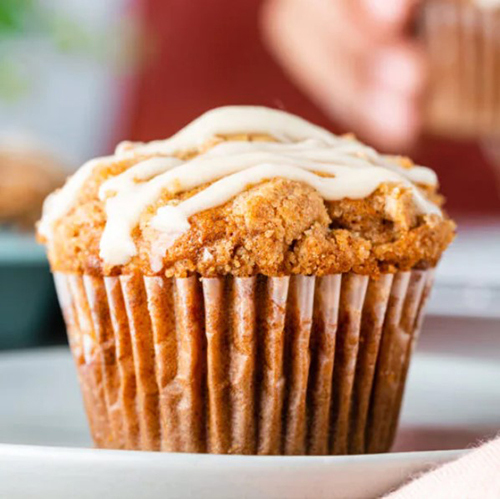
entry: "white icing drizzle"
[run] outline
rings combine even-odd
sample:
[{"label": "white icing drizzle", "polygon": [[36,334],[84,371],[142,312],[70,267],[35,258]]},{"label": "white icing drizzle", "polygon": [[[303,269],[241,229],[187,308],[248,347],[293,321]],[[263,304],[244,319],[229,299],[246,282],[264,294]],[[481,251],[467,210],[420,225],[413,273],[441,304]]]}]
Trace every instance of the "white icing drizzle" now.
[{"label": "white icing drizzle", "polygon": [[[251,185],[277,177],[302,182],[314,188],[327,201],[366,198],[385,182],[399,183],[412,189],[415,203],[420,213],[440,213],[439,208],[427,199],[415,184],[437,185],[437,178],[433,171],[424,167],[403,168],[394,157],[380,155],[374,150],[354,140],[337,136],[300,118],[281,111],[258,107],[243,106],[214,109],[196,120],[169,139],[146,144],[124,143],[118,146],[115,157],[95,160],[84,165],[55,196],[48,200],[41,225],[44,235],[48,234],[50,226],[70,209],[75,196],[99,162],[146,156],[158,156],[140,162],[118,175],[109,179],[100,186],[99,196],[105,203],[107,219],[100,243],[100,256],[107,265],[124,265],[137,253],[132,234],[146,208],[157,203],[164,194],[173,195],[208,184],[206,188],[182,202],[174,199],[158,209],[149,223],[153,229],[161,232],[158,239],[165,242],[158,255],[180,235],[190,229],[189,217],[202,211],[224,204]],[[183,161],[173,156],[182,151],[195,150],[216,136],[255,133],[270,135],[280,142],[248,141],[224,141],[190,160]]]},{"label": "white icing drizzle", "polygon": [[133,152],[146,155],[153,154],[172,155],[179,151],[186,151],[195,149],[201,146],[216,135],[226,135],[242,133],[265,133],[281,141],[299,141],[314,138],[333,144],[337,143],[341,139],[326,130],[299,117],[279,110],[256,106],[227,106],[210,110],[193,121],[170,138],[165,140],[151,142],[146,144],[126,142],[118,145],[115,153],[119,155]]},{"label": "white icing drizzle", "polygon": [[102,201],[111,194],[121,193],[130,191],[137,183],[147,181],[181,164],[180,159],[173,157],[169,157],[152,158],[141,162],[131,167],[121,174],[110,178],[101,185],[99,191],[99,197]]},{"label": "white icing drizzle", "polygon": [[103,164],[111,164],[117,159],[113,156],[94,158],[83,165],[69,178],[64,186],[47,197],[44,202],[41,220],[38,225],[38,233],[50,241],[52,233],[52,228],[54,223],[68,213],[74,203],[79,192],[96,167]]},{"label": "white icing drizzle", "polygon": [[[328,201],[340,200],[346,197],[357,199],[369,196],[382,182],[397,182],[411,185],[408,181],[390,170],[375,166],[366,169],[363,173],[363,182],[359,182],[359,172],[349,167],[328,165],[312,167],[301,167],[283,164],[270,164],[263,163],[225,177],[211,185],[197,194],[174,206],[168,205],[159,208],[151,223],[152,227],[160,231],[181,234],[189,229],[190,225],[188,221],[189,217],[210,207],[217,206],[225,203],[242,191],[242,186],[252,185],[269,179],[278,177],[305,183],[316,189],[323,198]],[[414,194],[417,206],[421,212],[432,212],[437,213],[436,207],[425,198],[417,189]],[[332,178],[321,177],[308,171],[310,169],[325,173],[335,172],[336,176]]]},{"label": "white icing drizzle", "polygon": [[266,142],[239,142],[231,141],[222,143],[214,147],[202,156],[206,157],[218,157],[238,153],[261,151],[273,153],[294,155],[304,159],[320,162],[341,164],[347,166],[367,167],[367,161],[374,165],[384,167],[400,174],[414,183],[436,186],[438,182],[437,176],[434,171],[427,167],[415,166],[410,169],[402,167],[398,162],[398,157],[384,156],[379,155],[375,150],[354,140],[344,139],[333,148],[327,147],[321,141],[311,139],[291,144],[286,144],[286,148],[282,143]]}]

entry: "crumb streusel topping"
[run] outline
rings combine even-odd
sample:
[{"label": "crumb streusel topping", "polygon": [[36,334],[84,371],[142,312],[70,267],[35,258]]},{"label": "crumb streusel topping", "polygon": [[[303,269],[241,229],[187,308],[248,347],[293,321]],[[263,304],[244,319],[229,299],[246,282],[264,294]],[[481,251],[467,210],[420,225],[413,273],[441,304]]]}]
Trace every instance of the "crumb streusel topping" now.
[{"label": "crumb streusel topping", "polygon": [[453,237],[455,225],[440,210],[441,198],[437,193],[437,177],[431,169],[413,165],[408,159],[381,155],[349,136],[340,137],[287,113],[265,108],[240,106],[211,110],[169,139],[146,144],[122,143],[113,156],[93,160],[82,167],[62,188],[47,199],[38,237],[47,244],[52,268],[59,271],[113,274],[138,272],[182,277],[197,272],[205,276],[263,274],[267,275],[308,274],[322,275],[350,271],[372,275],[403,269],[433,267]]}]

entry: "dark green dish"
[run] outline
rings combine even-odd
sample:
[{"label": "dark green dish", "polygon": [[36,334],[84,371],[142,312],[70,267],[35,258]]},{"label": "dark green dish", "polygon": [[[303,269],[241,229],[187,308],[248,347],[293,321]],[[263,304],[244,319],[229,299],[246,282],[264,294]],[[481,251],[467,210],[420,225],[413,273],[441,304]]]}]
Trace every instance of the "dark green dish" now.
[{"label": "dark green dish", "polygon": [[33,234],[19,234],[2,229],[0,233],[0,349],[11,348],[18,348],[39,345],[44,342],[44,335],[46,331],[54,313],[56,298],[53,283],[44,249],[36,243]]}]

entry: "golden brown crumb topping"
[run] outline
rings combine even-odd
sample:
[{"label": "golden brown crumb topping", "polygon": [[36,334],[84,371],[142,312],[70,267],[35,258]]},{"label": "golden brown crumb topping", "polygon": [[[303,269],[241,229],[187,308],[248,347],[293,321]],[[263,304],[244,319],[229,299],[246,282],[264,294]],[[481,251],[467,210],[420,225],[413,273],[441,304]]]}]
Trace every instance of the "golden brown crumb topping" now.
[{"label": "golden brown crumb topping", "polygon": [[[250,186],[225,204],[193,215],[190,219],[191,228],[166,249],[159,234],[148,224],[158,207],[173,199],[187,199],[206,186],[173,196],[167,192],[142,213],[139,224],[131,233],[139,253],[125,266],[106,266],[99,256],[99,245],[106,221],[105,204],[99,199],[98,191],[103,182],[136,164],[146,157],[134,157],[97,165],[79,193],[68,213],[55,223],[48,249],[52,270],[58,271],[112,275],[122,273],[164,274],[181,278],[196,272],[204,276],[231,275],[244,276],[259,274],[274,276],[294,274],[323,275],[351,271],[370,275],[414,268],[426,268],[434,266],[454,236],[455,224],[444,215],[419,215],[409,188],[400,184],[382,184],[369,198],[326,202],[312,187],[297,181],[275,178]],[[427,188],[426,195],[434,201],[441,199],[434,190]],[[244,136],[248,140],[269,140],[269,136]],[[411,162],[401,157],[398,164],[411,169]],[[205,150],[224,139],[220,138],[199,149]],[[197,153],[190,150],[184,157]]]}]

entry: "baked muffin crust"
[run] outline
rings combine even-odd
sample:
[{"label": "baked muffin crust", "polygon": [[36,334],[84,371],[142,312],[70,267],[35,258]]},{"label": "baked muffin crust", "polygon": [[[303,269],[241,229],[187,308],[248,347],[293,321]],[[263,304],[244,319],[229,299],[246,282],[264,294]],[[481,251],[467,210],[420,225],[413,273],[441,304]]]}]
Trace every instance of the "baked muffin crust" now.
[{"label": "baked muffin crust", "polygon": [[[382,183],[371,195],[361,199],[324,200],[315,189],[303,182],[277,177],[249,185],[227,202],[195,214],[189,218],[190,228],[172,242],[166,243],[167,236],[152,228],[151,221],[160,207],[181,202],[204,190],[210,183],[175,194],[166,190],[142,211],[138,223],[130,233],[138,252],[126,264],[111,265],[100,258],[100,243],[107,219],[105,201],[99,197],[99,190],[103,183],[147,159],[161,156],[161,154],[145,154],[143,149],[125,143],[120,149],[128,154],[95,161],[90,174],[76,194],[69,210],[52,224],[50,237],[39,233],[40,240],[47,244],[49,257],[53,271],[107,275],[127,274],[162,275],[182,277],[197,273],[203,276],[233,275],[238,276],[264,275],[277,276],[294,274],[323,275],[352,271],[373,276],[381,273],[435,266],[444,250],[454,237],[455,224],[445,215],[419,212],[410,186],[395,182]],[[205,153],[224,141],[274,141],[273,136],[257,133],[214,136],[194,150],[179,151],[174,155],[183,160]],[[442,203],[435,187],[420,186],[425,197],[437,205]],[[412,169],[412,163],[406,158],[392,158],[402,167]]]}]

